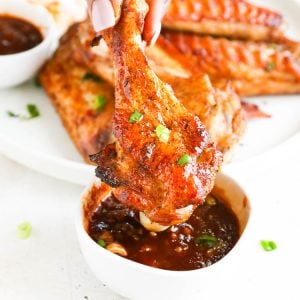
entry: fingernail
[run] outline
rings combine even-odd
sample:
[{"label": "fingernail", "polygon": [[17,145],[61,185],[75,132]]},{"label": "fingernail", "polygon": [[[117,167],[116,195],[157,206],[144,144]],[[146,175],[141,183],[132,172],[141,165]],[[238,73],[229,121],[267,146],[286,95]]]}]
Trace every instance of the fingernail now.
[{"label": "fingernail", "polygon": [[156,41],[158,38],[160,34],[161,28],[161,24],[156,30],[153,35],[149,44],[149,46],[153,46],[156,42]]},{"label": "fingernail", "polygon": [[114,10],[110,0],[95,0],[92,5],[91,14],[92,23],[95,31],[98,32],[115,25],[115,19]]},{"label": "fingernail", "polygon": [[165,14],[169,7],[169,5],[171,1],[169,0],[165,0],[164,3],[164,14]]}]

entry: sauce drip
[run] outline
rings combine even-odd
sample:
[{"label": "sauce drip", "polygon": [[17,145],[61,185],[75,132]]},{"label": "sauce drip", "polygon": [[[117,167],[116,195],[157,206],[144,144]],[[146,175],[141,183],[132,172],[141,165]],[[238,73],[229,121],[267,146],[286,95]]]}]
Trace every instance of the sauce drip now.
[{"label": "sauce drip", "polygon": [[239,226],[237,218],[231,210],[221,201],[214,197],[213,205],[207,203],[197,208],[188,221],[179,225],[172,226],[165,231],[157,233],[149,232],[139,223],[138,212],[121,204],[115,197],[111,196],[103,201],[92,217],[88,228],[89,234],[97,243],[107,246],[111,243],[120,243],[126,250],[127,254],[126,258],[147,265],[158,268],[170,270],[190,270],[197,269],[211,265],[222,258],[233,248],[239,237]]},{"label": "sauce drip", "polygon": [[29,22],[20,18],[12,16],[6,15],[0,15],[0,55],[5,55],[19,53],[30,49],[41,43],[43,39],[43,37],[39,29],[35,26]]}]

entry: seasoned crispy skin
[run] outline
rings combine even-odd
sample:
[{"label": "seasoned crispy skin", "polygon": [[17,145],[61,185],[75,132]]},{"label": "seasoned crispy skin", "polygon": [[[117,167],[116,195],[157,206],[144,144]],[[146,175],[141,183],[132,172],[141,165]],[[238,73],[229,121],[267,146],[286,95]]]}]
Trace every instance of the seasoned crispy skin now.
[{"label": "seasoned crispy skin", "polygon": [[184,55],[186,61],[190,63],[190,69],[194,72],[201,71],[208,74],[214,83],[220,88],[230,80],[232,84],[239,94],[245,96],[269,94],[288,94],[300,92],[300,65],[299,44],[285,41],[279,44],[260,42],[230,40],[223,38],[203,37],[190,34],[165,31],[162,35]]},{"label": "seasoned crispy skin", "polygon": [[219,36],[225,36],[233,38],[240,38],[254,40],[269,40],[276,39],[282,35],[281,26],[283,22],[282,16],[278,13],[265,8],[259,7],[244,0],[171,0],[166,14],[163,20],[163,26],[166,28],[203,34]]},{"label": "seasoned crispy skin", "polygon": [[[96,80],[83,80],[85,74],[89,72],[86,68],[78,65],[72,58],[74,49],[78,43],[76,34],[78,25],[72,26],[61,40],[60,45],[54,56],[46,65],[40,73],[40,81],[61,118],[66,129],[82,156],[88,161],[88,156],[97,152],[112,140],[111,129],[111,121],[114,108],[114,92],[112,87],[103,81]],[[103,110],[97,112],[94,107],[94,102],[96,96],[105,96],[105,104]]]},{"label": "seasoned crispy skin", "polygon": [[229,151],[236,144],[237,144],[244,131],[246,123],[245,118],[246,117],[241,104],[240,98],[229,83],[225,84],[222,89],[214,88],[208,76],[200,73],[189,78],[185,78],[162,76],[160,77],[172,86],[176,96],[188,110],[198,115],[208,131],[213,141],[215,141],[218,149],[225,153]]},{"label": "seasoned crispy skin", "polygon": [[[113,131],[117,142],[109,145],[92,160],[98,164],[96,175],[103,181],[116,188],[114,193],[121,202],[134,207],[146,214],[150,220],[166,226],[180,221],[180,217],[176,214],[176,209],[190,205],[203,203],[207,195],[213,187],[214,180],[222,160],[222,156],[210,139],[208,133],[198,117],[187,111],[174,95],[170,87],[160,80],[150,67],[143,50],[141,39],[141,33],[144,17],[147,11],[147,7],[144,1],[130,0],[124,0],[122,14],[119,23],[111,30],[105,32],[104,37],[111,50],[115,71],[115,112],[113,120]],[[158,125],[163,125],[171,131],[168,139],[163,141],[159,139],[155,132]],[[133,111],[140,112],[144,118],[134,123],[128,122]],[[179,165],[178,161],[183,154],[188,154],[191,158],[190,162],[184,165]]]},{"label": "seasoned crispy skin", "polygon": [[[222,152],[228,151],[233,145],[237,143],[245,128],[245,119],[242,111],[239,97],[228,83],[223,83],[222,89],[218,89],[212,86],[207,76],[201,73],[191,75],[186,59],[170,42],[161,36],[154,47],[145,49],[151,66],[163,81],[169,83],[172,87],[176,96],[184,105],[189,110],[193,112],[200,117],[201,122],[205,125],[214,141]],[[76,47],[74,57],[78,62],[87,66],[95,73],[109,81],[114,86],[114,80],[112,68],[112,64],[107,47],[101,42],[99,46],[92,49],[87,41],[91,40],[89,24],[85,22],[80,25],[78,32],[80,36],[81,46]]]}]

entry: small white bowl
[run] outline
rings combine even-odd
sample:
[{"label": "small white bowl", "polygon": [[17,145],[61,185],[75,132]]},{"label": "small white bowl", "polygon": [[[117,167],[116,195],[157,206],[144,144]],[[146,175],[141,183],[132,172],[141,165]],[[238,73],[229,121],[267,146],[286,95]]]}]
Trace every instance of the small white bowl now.
[{"label": "small white bowl", "polygon": [[[241,237],[235,246],[226,256],[216,263],[206,268],[189,271],[171,271],[153,268],[121,257],[106,250],[95,243],[86,232],[87,222],[85,218],[88,211],[92,213],[102,200],[95,204],[91,200],[91,195],[95,195],[93,190],[103,187],[99,180],[97,181],[84,192],[81,203],[76,222],[77,232],[82,253],[89,266],[99,280],[105,284],[115,292],[130,299],[138,300],[181,299],[215,299],[212,294],[215,296],[216,292],[220,291],[221,295],[227,292],[222,288],[226,282],[229,290],[236,287],[229,273],[236,269],[239,277],[241,262],[246,259],[242,245],[245,238],[245,229],[249,219],[250,213],[250,203],[241,187],[229,177],[223,174],[219,174],[216,180],[214,191],[216,195],[221,194],[223,199],[229,204],[239,219]],[[104,199],[110,191],[105,188],[101,193]]]},{"label": "small white bowl", "polygon": [[27,20],[39,28],[43,36],[43,41],[33,48],[26,51],[14,54],[4,55],[0,55],[0,88],[8,88],[22,83],[32,77],[39,69],[50,55],[53,50],[53,47],[56,36],[55,23],[50,13],[43,7],[25,2],[21,0],[7,0],[5,1],[0,1],[0,15],[6,14]]}]

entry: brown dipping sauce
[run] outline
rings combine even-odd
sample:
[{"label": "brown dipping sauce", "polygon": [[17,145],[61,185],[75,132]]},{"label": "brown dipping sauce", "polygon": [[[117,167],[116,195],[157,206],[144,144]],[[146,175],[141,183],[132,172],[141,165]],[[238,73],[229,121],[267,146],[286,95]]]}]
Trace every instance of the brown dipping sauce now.
[{"label": "brown dipping sauce", "polygon": [[122,205],[115,197],[111,196],[103,201],[92,217],[88,227],[89,234],[98,244],[108,248],[113,243],[119,243],[125,248],[127,253],[126,258],[153,267],[170,270],[190,270],[202,268],[210,265],[216,262],[226,255],[233,247],[239,238],[239,224],[237,218],[231,210],[221,201],[215,197],[209,196],[203,206],[199,206],[194,212],[188,221],[179,225],[172,226],[165,231],[157,233],[150,232],[143,227],[139,222],[138,212]]},{"label": "brown dipping sauce", "polygon": [[41,43],[43,39],[43,37],[39,29],[35,26],[29,22],[20,18],[14,16],[6,15],[0,15],[0,55],[5,55],[18,53],[23,52],[32,48]]}]

